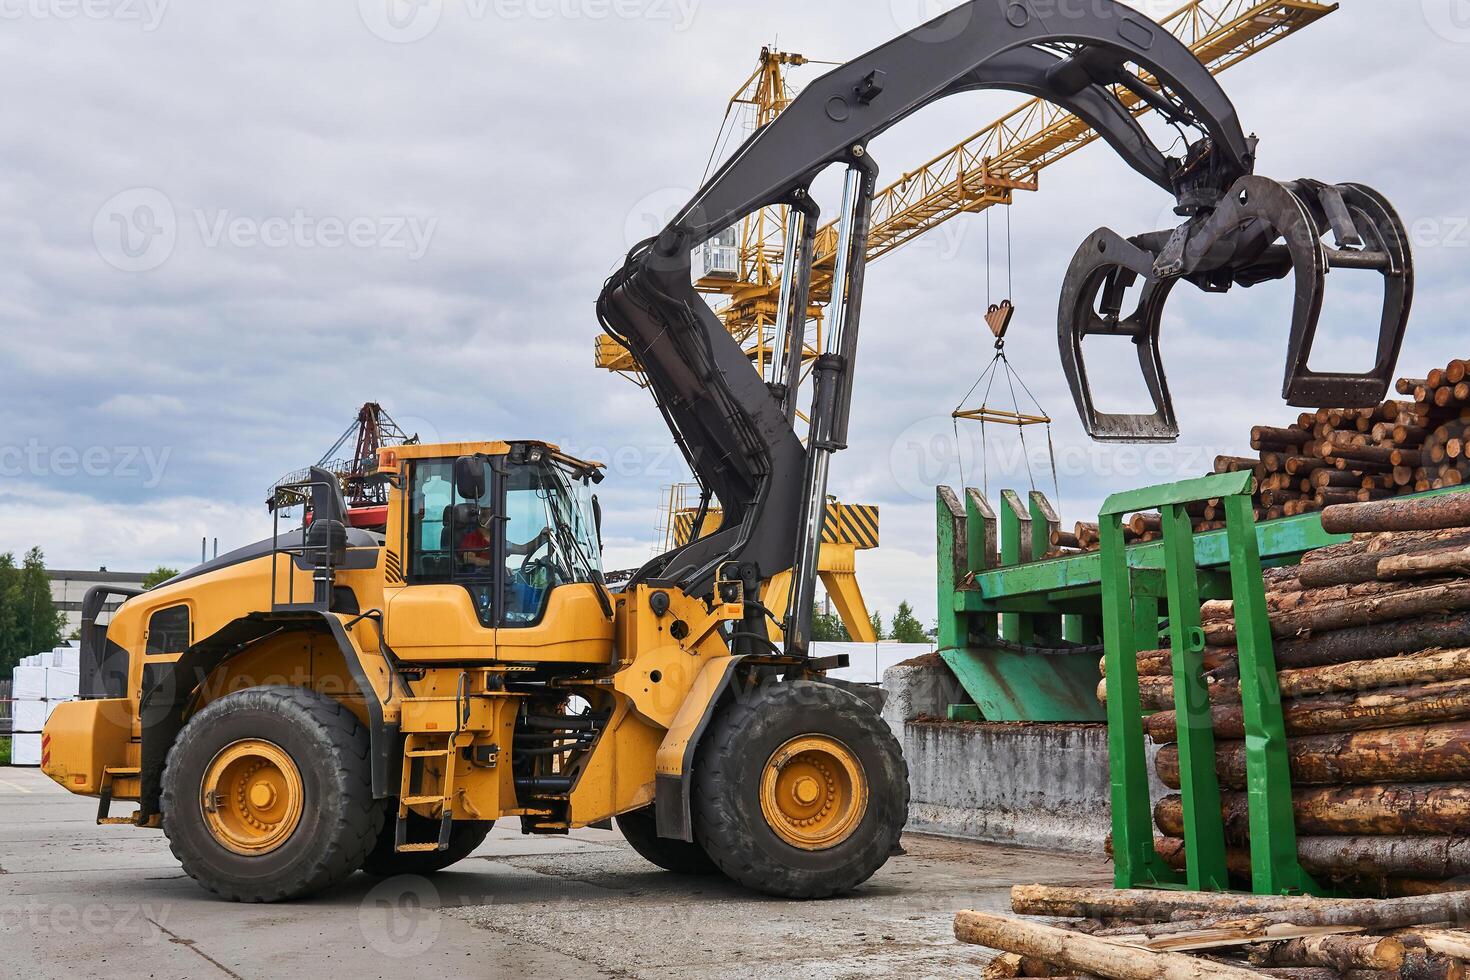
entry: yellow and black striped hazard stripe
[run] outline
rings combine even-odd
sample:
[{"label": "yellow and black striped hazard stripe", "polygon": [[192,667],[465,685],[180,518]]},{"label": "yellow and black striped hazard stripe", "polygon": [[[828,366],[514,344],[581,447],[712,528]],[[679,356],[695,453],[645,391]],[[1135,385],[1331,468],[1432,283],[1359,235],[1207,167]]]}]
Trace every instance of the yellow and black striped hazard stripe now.
[{"label": "yellow and black striped hazard stripe", "polygon": [[[859,550],[876,549],[879,545],[879,508],[875,505],[855,505],[828,501],[822,539],[824,543],[851,544]],[[680,545],[687,543],[692,533],[695,510],[680,510],[675,515],[675,540]],[[721,513],[713,508],[706,516],[703,529],[706,535],[719,527]]]},{"label": "yellow and black striped hazard stripe", "polygon": [[830,502],[827,507],[822,539],[824,543],[853,544],[858,550],[873,549],[879,547],[879,508],[875,505],[859,505]]}]

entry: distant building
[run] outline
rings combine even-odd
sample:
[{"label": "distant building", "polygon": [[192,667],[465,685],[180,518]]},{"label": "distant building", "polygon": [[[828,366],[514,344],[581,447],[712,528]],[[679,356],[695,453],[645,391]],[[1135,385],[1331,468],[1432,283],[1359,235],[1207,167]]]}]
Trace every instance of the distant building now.
[{"label": "distant building", "polygon": [[133,589],[142,589],[146,572],[114,572],[102,569],[98,570],[48,570],[54,607],[64,613],[66,621],[62,631],[64,639],[80,627],[82,600],[89,589],[97,585],[103,585]]}]

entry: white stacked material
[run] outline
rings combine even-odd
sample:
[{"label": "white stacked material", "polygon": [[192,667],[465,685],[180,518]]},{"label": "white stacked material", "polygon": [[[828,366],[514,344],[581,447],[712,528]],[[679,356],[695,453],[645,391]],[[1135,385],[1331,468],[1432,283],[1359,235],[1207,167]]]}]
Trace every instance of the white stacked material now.
[{"label": "white stacked material", "polygon": [[41,732],[52,708],[52,703],[44,700],[17,700],[12,703],[12,731],[19,733],[37,733]]},{"label": "white stacked material", "polygon": [[75,668],[53,667],[46,669],[46,689],[45,696],[47,701],[56,702],[74,699],[79,696],[79,671]]},{"label": "white stacked material", "polygon": [[24,664],[15,668],[12,675],[12,686],[11,697],[17,700],[44,700],[46,695],[46,667]]},{"label": "white stacked material", "polygon": [[11,736],[11,764],[18,766],[39,766],[41,762],[41,740],[42,736],[38,733],[18,733]]},{"label": "white stacked material", "polygon": [[78,698],[79,693],[79,646],[68,645],[24,658],[12,673],[12,765],[39,765],[41,733],[47,720],[57,704]]}]

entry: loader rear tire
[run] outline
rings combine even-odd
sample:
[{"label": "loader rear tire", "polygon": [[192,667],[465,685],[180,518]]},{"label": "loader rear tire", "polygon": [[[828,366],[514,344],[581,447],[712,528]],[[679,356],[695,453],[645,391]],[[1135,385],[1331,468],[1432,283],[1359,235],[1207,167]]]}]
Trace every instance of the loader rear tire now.
[{"label": "loader rear tire", "polygon": [[752,890],[790,899],[822,898],[848,892],[872,876],[896,850],[907,815],[909,795],[908,776],[901,749],[888,726],[866,701],[836,687],[815,681],[801,680],[769,685],[720,709],[700,746],[694,777],[693,811],[695,838],[723,873]]},{"label": "loader rear tire", "polygon": [[[493,827],[493,821],[454,821],[451,825],[447,850],[399,853],[394,850],[397,817],[396,800],[389,800],[383,826],[375,845],[362,866],[363,872],[376,877],[389,877],[404,874],[425,876],[436,873],[466,858],[483,843]],[[440,821],[410,813],[407,840],[428,840],[437,838]]]},{"label": "loader rear tire", "polygon": [[384,806],[372,796],[368,733],[351,712],[335,700],[299,687],[268,686],[239,691],[207,704],[189,720],[168,754],[162,778],[162,823],[172,851],[187,873],[208,890],[232,901],[272,902],[306,896],[335,885],[361,866],[379,835]]},{"label": "loader rear tire", "polygon": [[705,876],[719,873],[720,869],[698,843],[659,837],[657,833],[654,807],[650,806],[620,815],[616,819],[618,828],[635,851],[654,865],[673,873],[692,876]]}]

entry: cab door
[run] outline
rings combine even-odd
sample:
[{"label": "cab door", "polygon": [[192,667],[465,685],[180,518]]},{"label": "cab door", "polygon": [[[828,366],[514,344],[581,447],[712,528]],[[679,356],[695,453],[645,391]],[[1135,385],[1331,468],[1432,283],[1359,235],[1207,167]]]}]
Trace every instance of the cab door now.
[{"label": "cab door", "polygon": [[497,535],[496,480],[488,459],[478,459],[479,479],[468,478],[462,462],[457,481],[455,459],[409,460],[405,483],[404,585],[387,601],[386,630],[389,645],[400,659],[412,662],[494,660],[495,619],[500,615],[500,593],[495,541]]}]

